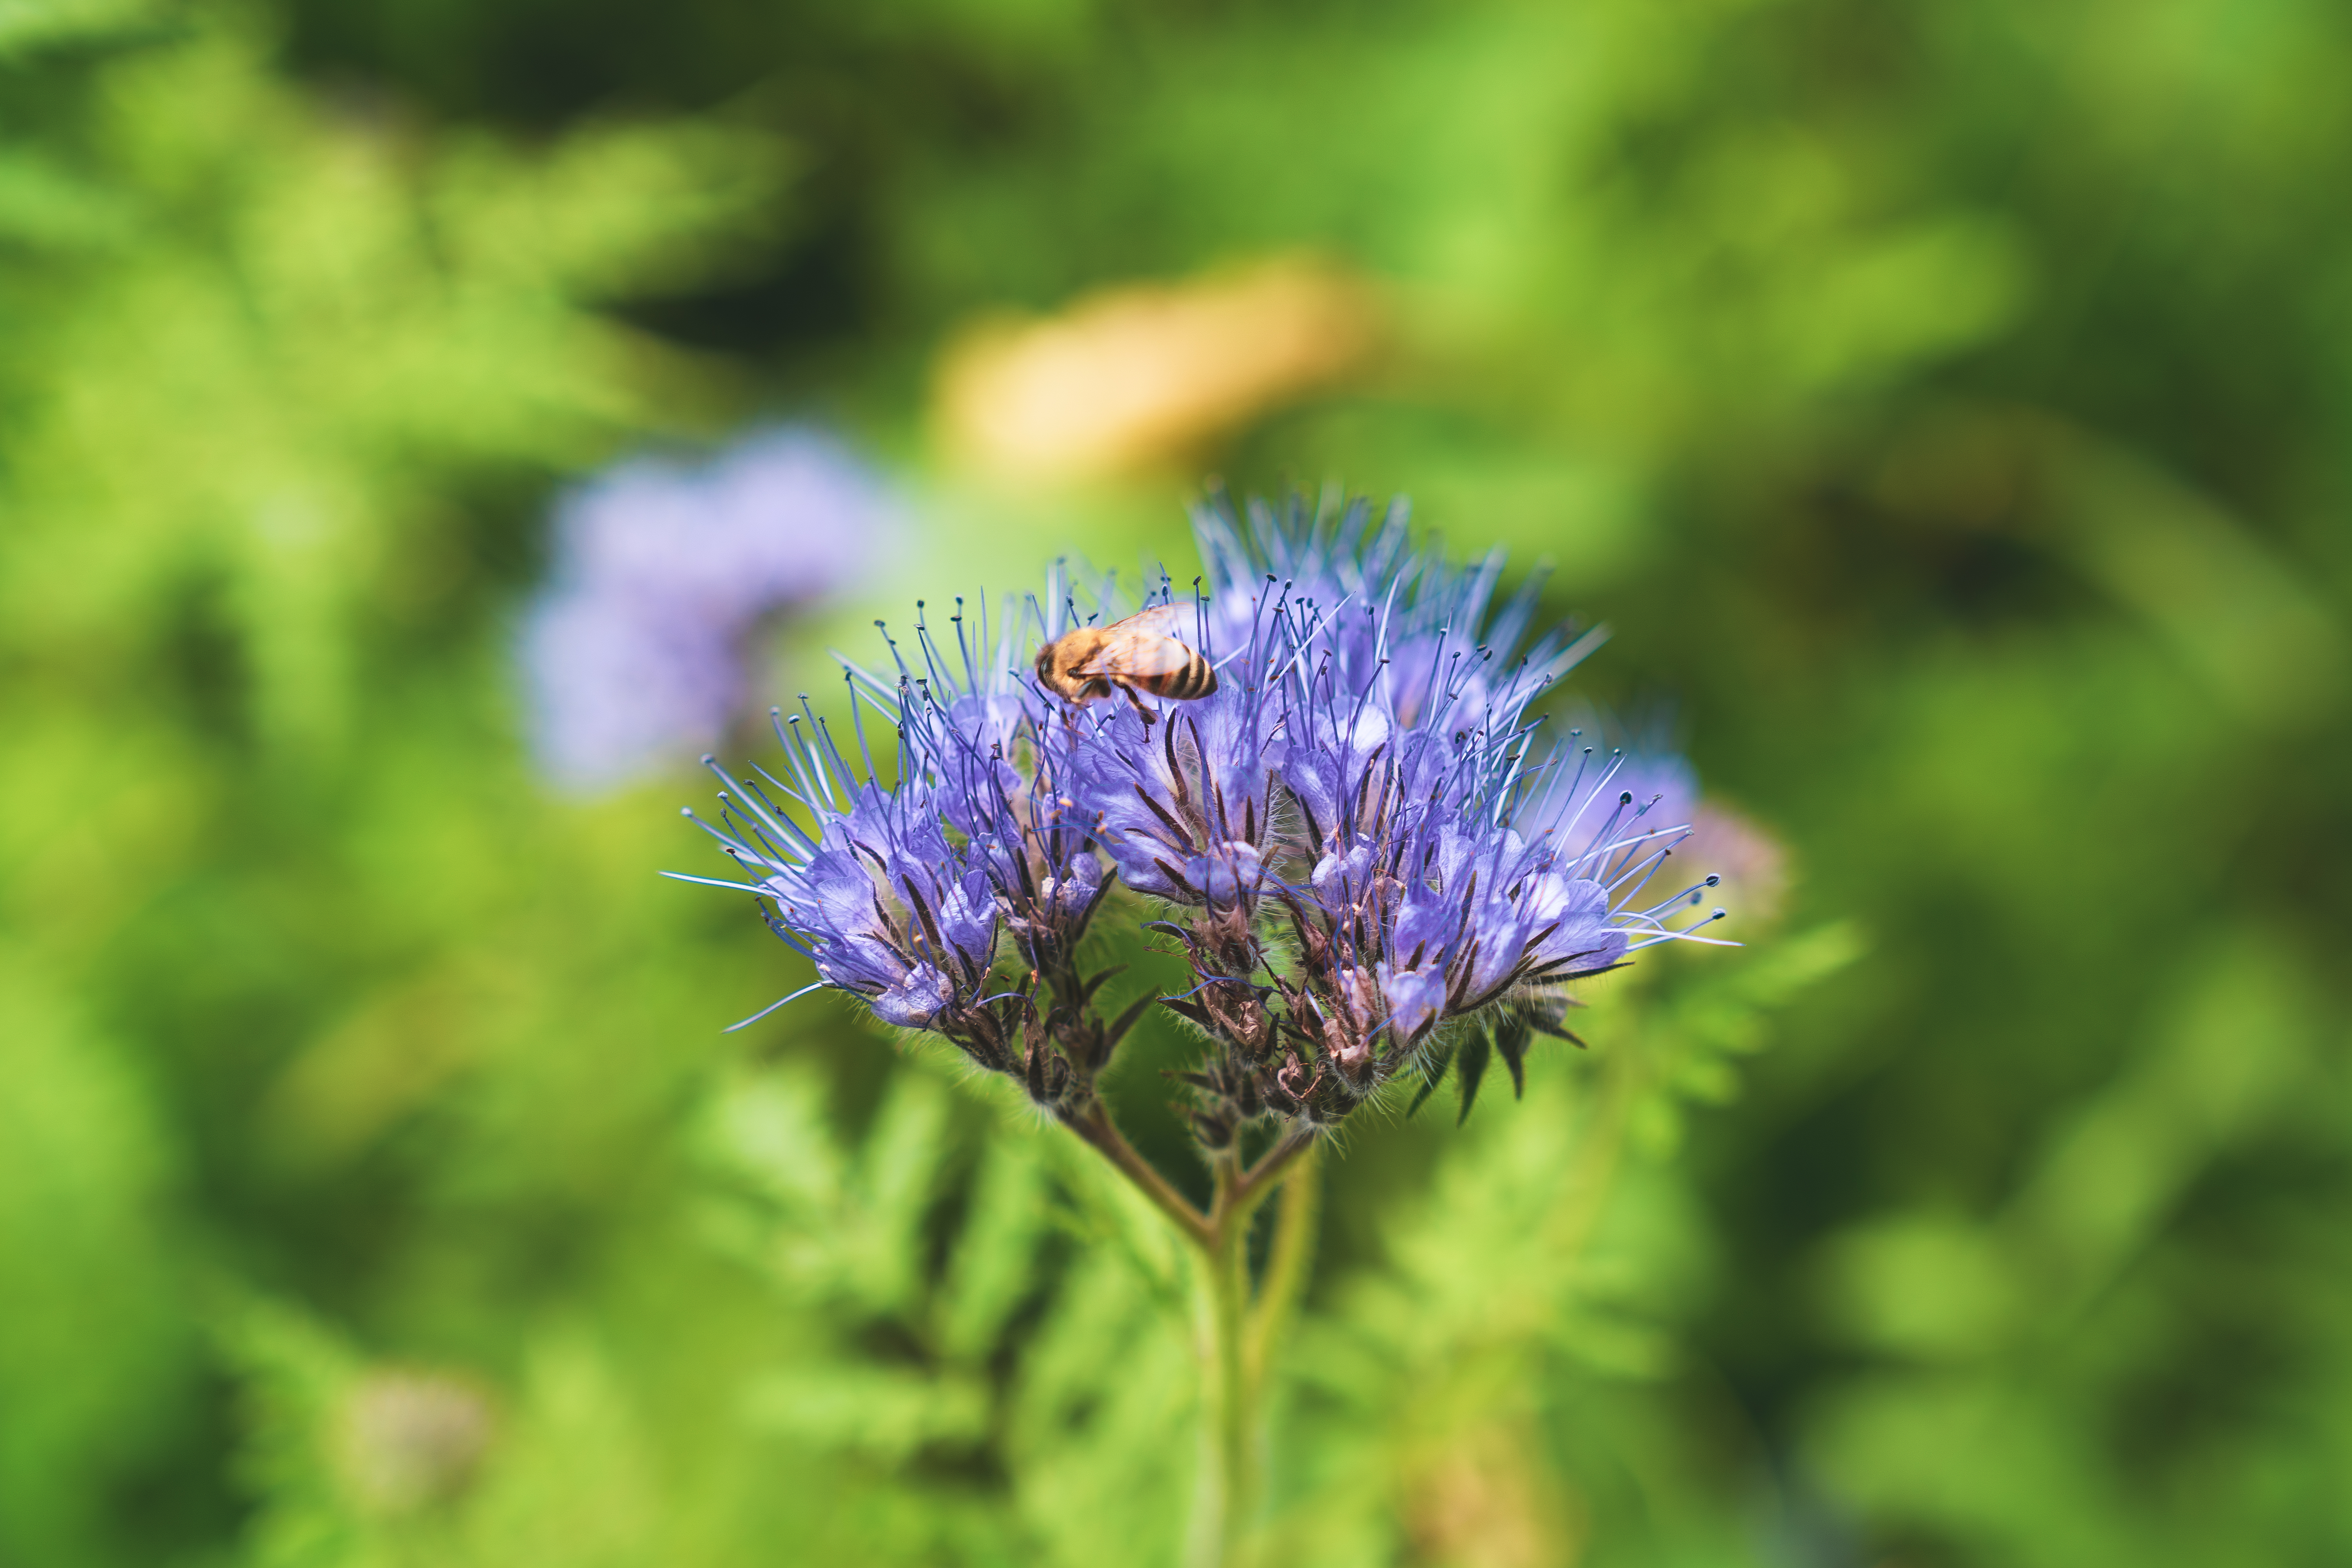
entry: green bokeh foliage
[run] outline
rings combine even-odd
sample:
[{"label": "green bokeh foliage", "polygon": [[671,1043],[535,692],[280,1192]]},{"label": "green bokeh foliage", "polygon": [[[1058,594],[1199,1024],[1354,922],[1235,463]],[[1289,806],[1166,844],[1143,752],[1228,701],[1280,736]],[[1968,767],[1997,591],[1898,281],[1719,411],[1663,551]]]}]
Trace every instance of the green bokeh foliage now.
[{"label": "green bokeh foliage", "polygon": [[[1182,1261],[1151,1218],[1058,1133],[818,998],[731,1038],[715,1031],[799,979],[736,903],[652,877],[700,856],[671,815],[688,778],[590,803],[551,795],[522,753],[509,643],[553,488],[639,442],[709,439],[759,410],[819,411],[891,461],[925,533],[854,602],[780,634],[780,679],[818,681],[825,642],[1080,545],[1108,563],[1183,555],[1177,498],[1200,472],[1409,489],[1448,539],[1554,561],[1553,602],[1619,626],[1582,693],[1687,741],[1705,780],[1786,838],[1800,875],[1790,917],[1738,952],[1676,955],[1593,990],[1586,1053],[1540,1052],[1517,1104],[1493,1074],[1472,1120],[1370,1118],[1329,1163],[1319,1270],[1277,1408],[1272,1539],[1297,1563],[2328,1563],[2352,1554],[2352,1092],[2345,1060],[2347,636],[2352,22],[2318,0],[1579,0],[1570,5],[575,5],[15,0],[0,18],[0,1561],[52,1563],[1148,1563],[1172,1559],[1194,1458]],[[1392,327],[1375,369],[1143,477],[1052,493],[979,484],[930,459],[921,414],[930,356],[972,313],[1306,247],[1380,279]],[[355,1410],[407,1374],[442,1378],[488,1435],[424,1496],[386,1500]],[[1115,1087],[1143,1142],[1181,1159],[1148,1109],[1181,1039],[1151,1025]]]}]

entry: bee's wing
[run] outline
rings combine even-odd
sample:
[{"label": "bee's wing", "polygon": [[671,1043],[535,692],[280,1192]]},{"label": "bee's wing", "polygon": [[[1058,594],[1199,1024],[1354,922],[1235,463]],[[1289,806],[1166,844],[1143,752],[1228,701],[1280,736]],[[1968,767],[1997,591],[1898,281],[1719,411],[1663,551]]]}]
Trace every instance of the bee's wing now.
[{"label": "bee's wing", "polygon": [[1112,628],[1094,656],[1078,668],[1077,674],[1145,679],[1173,675],[1186,668],[1195,656],[1190,647],[1169,637],[1129,630],[1123,626]]},{"label": "bee's wing", "polygon": [[1173,639],[1189,647],[1199,643],[1202,633],[1199,608],[1192,603],[1172,602],[1144,609],[1114,624],[1107,631],[1115,638],[1125,634]]}]

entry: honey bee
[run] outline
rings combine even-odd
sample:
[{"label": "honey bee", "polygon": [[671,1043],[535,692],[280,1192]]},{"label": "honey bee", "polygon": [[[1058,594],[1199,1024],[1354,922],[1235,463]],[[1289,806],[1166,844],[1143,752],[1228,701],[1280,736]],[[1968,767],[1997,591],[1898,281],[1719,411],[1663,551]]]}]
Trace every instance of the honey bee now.
[{"label": "honey bee", "polygon": [[1174,634],[1191,630],[1194,607],[1172,603],[1150,607],[1105,627],[1086,626],[1070,631],[1040,648],[1035,663],[1036,675],[1044,685],[1074,705],[1081,705],[1121,689],[1150,722],[1137,692],[1184,701],[1207,697],[1218,689],[1216,670],[1204,657]]}]

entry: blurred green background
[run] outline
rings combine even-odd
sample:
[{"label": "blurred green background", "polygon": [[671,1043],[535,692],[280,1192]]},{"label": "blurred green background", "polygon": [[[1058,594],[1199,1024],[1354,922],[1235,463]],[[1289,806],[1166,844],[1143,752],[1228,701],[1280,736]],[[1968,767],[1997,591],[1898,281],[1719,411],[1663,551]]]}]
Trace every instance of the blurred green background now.
[{"label": "blurred green background", "polygon": [[[815,419],[881,464],[918,531],[851,593],[776,626],[769,687],[832,689],[824,652],[919,598],[1018,588],[1053,554],[1187,561],[1181,502],[1202,479],[1407,490],[1446,541],[1551,562],[1550,603],[1619,628],[1578,690],[1685,743],[1707,786],[1786,845],[1787,911],[1747,910],[1744,950],[1652,965],[1591,998],[1589,1057],[1560,1050],[1470,1120],[1364,1118],[1331,1170],[1321,1261],[1276,1429],[1279,1560],[1303,1563],[2134,1564],[2352,1562],[2352,1094],[2343,1010],[2352,702],[2352,15],[2317,0],[1570,0],[1565,5],[917,0],[887,6],[519,0],[8,0],[0,12],[0,1552],[7,1564],[1171,1562],[1193,1456],[1181,1294],[1165,1243],[1051,1131],[820,998],[722,1037],[800,973],[734,900],[654,877],[710,868],[674,807],[708,797],[690,768],[596,799],[556,793],[532,773],[512,645],[562,488],[648,443],[691,449],[763,418]],[[1129,1112],[1177,1161],[1147,1113],[1174,1034],[1139,1038]],[[1097,386],[1136,363],[1160,378],[1132,407]]]}]

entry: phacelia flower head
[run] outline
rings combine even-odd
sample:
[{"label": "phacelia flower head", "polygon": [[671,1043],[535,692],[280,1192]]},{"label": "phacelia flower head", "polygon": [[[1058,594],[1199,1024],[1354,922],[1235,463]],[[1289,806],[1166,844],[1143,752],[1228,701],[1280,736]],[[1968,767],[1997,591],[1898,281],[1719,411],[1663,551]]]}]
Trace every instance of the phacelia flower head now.
[{"label": "phacelia flower head", "polygon": [[[1196,700],[1174,701],[1134,692],[1081,706],[1065,705],[1033,679],[1030,693],[1039,707],[1040,728],[1065,754],[1067,809],[1095,835],[1126,886],[1139,893],[1203,909],[1245,911],[1254,907],[1272,851],[1278,766],[1287,748],[1281,701],[1283,669],[1293,650],[1284,633],[1287,607],[1258,594],[1251,616],[1212,612],[1209,601],[1179,599],[1164,576],[1141,606],[1178,605],[1177,624],[1196,651],[1221,671],[1216,690]],[[1107,588],[1086,607],[1058,570],[1029,613],[1047,643],[1080,626],[1115,623],[1121,610]]]},{"label": "phacelia flower head", "polygon": [[1092,826],[1069,795],[1073,735],[1045,724],[1023,656],[1024,621],[1013,613],[998,616],[993,631],[984,605],[970,612],[959,598],[944,636],[936,635],[919,603],[912,654],[881,627],[894,668],[883,674],[849,665],[852,688],[897,725],[944,822],[969,859],[984,874],[1017,944],[1035,970],[1050,973],[1076,944],[1109,886]]},{"label": "phacelia flower head", "polygon": [[[1423,811],[1395,811],[1316,885],[1299,917],[1308,947],[1327,947],[1333,983],[1309,986],[1300,1010],[1317,1020],[1335,1070],[1329,1085],[1339,1097],[1365,1095],[1412,1059],[1447,1021],[1494,1013],[1538,1018],[1556,1027],[1567,984],[1622,966],[1632,952],[1660,942],[1692,939],[1720,910],[1673,924],[1674,916],[1718,879],[1710,874],[1661,900],[1651,889],[1690,830],[1687,817],[1668,823],[1652,814],[1663,793],[1639,803],[1626,787],[1622,754],[1599,759],[1573,735],[1539,770],[1521,766],[1529,739],[1522,733],[1464,753],[1457,776],[1472,781],[1457,798],[1441,787]],[[1654,778],[1687,778],[1687,769],[1674,759],[1644,759]]]},{"label": "phacelia flower head", "polygon": [[1412,544],[1409,503],[1400,497],[1378,516],[1364,500],[1336,509],[1313,508],[1295,494],[1277,506],[1255,500],[1238,511],[1230,498],[1217,493],[1194,510],[1194,526],[1220,619],[1237,632],[1269,585],[1299,612],[1290,622],[1295,642],[1289,672],[1327,720],[1369,709],[1395,729],[1449,735],[1465,730],[1514,728],[1529,703],[1605,638],[1603,629],[1571,637],[1559,629],[1530,638],[1542,578],[1536,574],[1506,604],[1495,604],[1505,563],[1499,549],[1466,567]]},{"label": "phacelia flower head", "polygon": [[544,772],[569,789],[592,790],[623,783],[676,757],[691,757],[717,742],[747,698],[745,639],[764,616],[833,590],[863,567],[895,524],[879,480],[839,445],[808,429],[784,428],[759,432],[701,466],[644,458],[625,461],[557,503],[551,577],[526,616],[520,650],[532,708],[532,743]]},{"label": "phacelia flower head", "polygon": [[718,823],[694,818],[737,865],[741,880],[687,878],[753,893],[774,933],[813,963],[820,979],[803,991],[829,987],[861,996],[884,1023],[944,1034],[988,1066],[1002,1067],[1002,1041],[987,1006],[1001,915],[989,878],[969,843],[950,836],[937,781],[914,772],[888,789],[877,780],[869,755],[862,771],[846,761],[824,724],[809,716],[776,721],[790,781],[761,771],[748,784],[709,761],[725,787]]},{"label": "phacelia flower head", "polygon": [[797,815],[731,780],[719,837],[782,935],[816,963],[819,984],[857,994],[886,1022],[943,1033],[983,1065],[1025,1078],[1033,1095],[1077,1124],[1097,1073],[1150,995],[1107,1026],[1090,1010],[1104,979],[1079,972],[1077,944],[1115,889],[1186,953],[1195,984],[1157,1002],[1199,1026],[1213,1047],[1192,1086],[1194,1128],[1213,1149],[1266,1114],[1312,1128],[1337,1121],[1410,1067],[1430,1076],[1462,1030],[1491,1030],[1517,1075],[1529,1029],[1559,1033],[1569,986],[1660,942],[1691,940],[1719,913],[1693,908],[1716,879],[1667,874],[1696,805],[1689,768],[1670,755],[1600,753],[1576,731],[1547,746],[1532,706],[1603,634],[1534,634],[1534,588],[1498,606],[1499,557],[1460,568],[1411,543],[1404,510],[1251,505],[1245,518],[1220,497],[1195,513],[1204,572],[1186,596],[1161,573],[1137,607],[1217,673],[1214,689],[1183,700],[1113,679],[1108,696],[1040,681],[1038,652],[1087,627],[1113,628],[1129,611],[1108,584],[1084,593],[1057,567],[1042,595],[995,618],[958,606],[944,633],[919,615],[911,645],[889,639],[889,668],[850,670],[856,699],[893,725],[902,743],[895,787],[846,765],[819,725],[782,725],[791,784],[766,779]]}]

